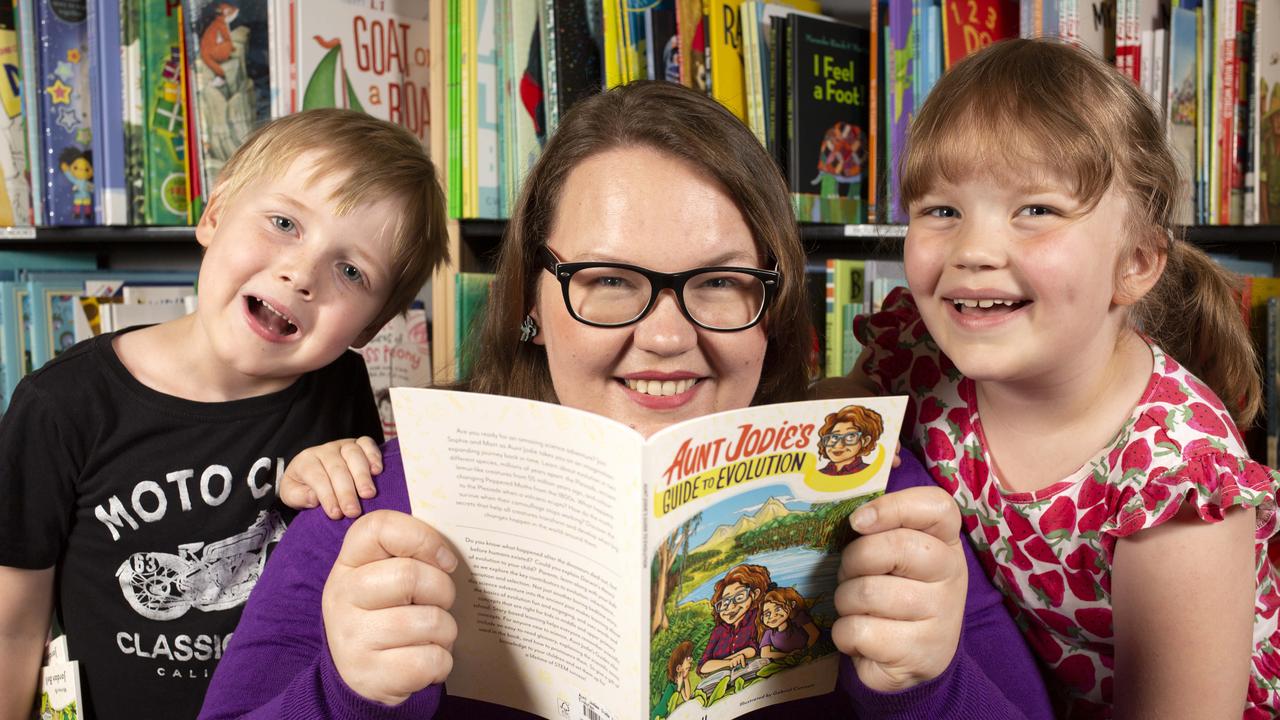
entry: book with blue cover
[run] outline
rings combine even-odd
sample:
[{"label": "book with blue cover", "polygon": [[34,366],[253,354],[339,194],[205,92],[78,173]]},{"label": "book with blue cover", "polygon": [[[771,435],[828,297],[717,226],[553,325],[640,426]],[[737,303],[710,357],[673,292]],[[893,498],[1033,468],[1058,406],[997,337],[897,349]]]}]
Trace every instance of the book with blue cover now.
[{"label": "book with blue cover", "polygon": [[93,137],[92,141],[94,177],[94,204],[96,223],[103,225],[128,225],[128,196],[125,177],[125,142],[120,3],[116,0],[87,0],[89,30],[88,34],[89,60],[91,67],[91,97]]},{"label": "book with blue cover", "polygon": [[39,162],[43,164],[44,225],[92,225],[94,221],[94,160],[92,150],[92,135],[87,10],[85,0],[47,0],[36,4],[38,39],[38,107],[42,132]]},{"label": "book with blue cover", "polygon": [[21,76],[21,87],[25,89],[21,94],[22,116],[25,122],[25,157],[29,178],[31,213],[31,225],[44,225],[43,196],[43,164],[39,150],[41,145],[40,114],[37,110],[42,95],[37,88],[36,18],[33,0],[16,0],[15,4]]}]

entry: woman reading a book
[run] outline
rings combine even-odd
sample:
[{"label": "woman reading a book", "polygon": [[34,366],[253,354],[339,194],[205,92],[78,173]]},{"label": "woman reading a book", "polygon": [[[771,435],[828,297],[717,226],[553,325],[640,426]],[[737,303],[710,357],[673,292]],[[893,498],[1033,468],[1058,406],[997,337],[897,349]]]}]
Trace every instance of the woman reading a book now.
[{"label": "woman reading a book", "polygon": [[[504,236],[469,390],[555,402],[627,423],[646,436],[675,422],[748,405],[805,399],[811,331],[804,288],[804,258],[785,183],[775,164],[745,126],[715,102],[678,84],[636,83],[579,101],[567,115],[529,175]],[[324,505],[301,514],[283,538],[250,600],[207,695],[202,717],[529,717],[505,708],[449,695],[442,688],[451,671],[457,629],[450,612],[457,561],[437,532],[410,515],[399,445],[346,441],[313,449],[292,462],[281,492],[287,503]],[[831,638],[843,654],[835,692],[760,709],[747,717],[1050,717],[1043,685],[1025,644],[961,536],[957,506],[905,452],[883,496],[861,507],[850,520],[861,536],[844,549]],[[363,517],[333,522],[345,500],[363,502]],[[376,498],[367,485],[370,471],[379,472]]]}]

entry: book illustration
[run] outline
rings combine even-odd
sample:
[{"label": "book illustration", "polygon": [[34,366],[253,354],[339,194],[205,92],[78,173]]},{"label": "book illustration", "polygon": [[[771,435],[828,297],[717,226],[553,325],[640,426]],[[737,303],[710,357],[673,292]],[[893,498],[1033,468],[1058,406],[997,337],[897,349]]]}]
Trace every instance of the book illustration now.
[{"label": "book illustration", "polygon": [[178,554],[151,551],[134,553],[115,571],[125,599],[137,613],[151,620],[173,620],[185,614],[193,607],[206,612],[223,610],[241,605],[246,601],[266,562],[268,547],[282,537],[286,525],[275,511],[263,510],[244,532],[211,543],[197,542],[178,545]]},{"label": "book illustration", "polygon": [[193,70],[202,162],[201,170],[208,181],[216,178],[222,167],[256,126],[270,117],[269,68],[266,61],[267,36],[265,19],[266,9],[261,1],[247,0],[194,0],[190,5],[189,23],[194,57],[189,60]]},{"label": "book illustration", "polygon": [[37,714],[38,720],[77,720],[83,717],[82,694],[80,680],[79,661],[71,661],[55,662],[51,661],[41,669]]},{"label": "book illustration", "polygon": [[809,184],[820,186],[819,196],[823,198],[848,198],[854,206],[853,212],[857,217],[862,218],[862,165],[865,158],[862,129],[847,122],[838,122],[826,131],[818,156],[817,175]]},{"label": "book illustration", "polygon": [[[449,679],[449,694],[497,703],[548,718],[590,718],[583,708],[616,720],[662,717],[726,720],[769,705],[827,693],[835,687],[839,656],[830,638],[839,553],[852,536],[848,513],[884,491],[905,406],[905,397],[810,401],[742,408],[685,420],[645,437],[623,423],[570,407],[521,399],[428,389],[391,389],[412,512],[439,531],[459,557],[453,615],[469,652],[458,656]],[[840,416],[852,405],[876,412],[882,420],[879,440],[871,444]],[[859,456],[866,467],[835,476],[820,469],[846,462],[845,454]],[[819,455],[820,447],[850,450]]]},{"label": "book illustration", "polygon": [[93,192],[93,172],[90,85],[87,51],[87,11],[83,0],[37,4],[40,28],[40,78],[42,143],[45,189],[45,223],[52,225],[94,223]]},{"label": "book illustration", "polygon": [[429,95],[428,3],[412,0],[389,0],[377,3],[361,3],[348,0],[326,0],[297,14],[297,66],[303,109],[335,107],[360,111],[405,127],[425,144],[429,144],[430,130]]},{"label": "book illustration", "polygon": [[[698,708],[710,707],[729,695],[740,694],[763,679],[836,653],[829,630],[837,615],[832,601],[840,550],[853,536],[845,520],[858,506],[881,494],[874,491],[841,501],[812,503],[797,499],[789,485],[769,485],[712,505],[687,518],[659,545],[651,563],[653,573],[650,666],[650,698],[655,714],[668,715],[686,701]],[[788,463],[811,476],[843,476],[856,483],[875,474],[885,462],[880,443],[885,421],[874,409],[850,404],[826,415],[812,438],[818,454],[784,453],[766,457],[778,468]],[[690,644],[693,661],[688,668],[680,668],[684,644]],[[758,472],[740,463],[729,472]]]},{"label": "book illustration", "polygon": [[60,170],[72,187],[72,215],[74,219],[90,218],[93,214],[93,170],[91,150],[74,145],[62,149],[59,155],[58,162]]}]

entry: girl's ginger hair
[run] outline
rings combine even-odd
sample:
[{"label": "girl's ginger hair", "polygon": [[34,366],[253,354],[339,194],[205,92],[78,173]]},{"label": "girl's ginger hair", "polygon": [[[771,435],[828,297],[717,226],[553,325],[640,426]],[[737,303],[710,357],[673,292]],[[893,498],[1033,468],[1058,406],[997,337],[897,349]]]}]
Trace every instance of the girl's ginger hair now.
[{"label": "girl's ginger hair", "polygon": [[883,420],[878,412],[858,405],[850,405],[842,408],[836,412],[827,415],[818,433],[818,454],[824,458],[829,458],[821,438],[830,433],[836,424],[844,422],[850,423],[867,437],[871,439],[873,449],[883,432]]},{"label": "girl's ginger hair", "polygon": [[1185,197],[1181,168],[1167,140],[1162,122],[1143,91],[1099,57],[1059,40],[1040,38],[1002,40],[967,58],[941,77],[912,123],[908,145],[900,164],[900,203],[904,211],[927,193],[938,178],[957,183],[971,174],[999,167],[1049,171],[1069,182],[1075,195],[1091,211],[1110,187],[1118,188],[1126,201],[1130,219],[1120,231],[1123,244],[1117,265],[1116,288],[1121,290],[1119,272],[1138,251],[1167,256],[1165,271],[1154,287],[1130,309],[1130,323],[1206,383],[1226,404],[1240,428],[1251,425],[1261,406],[1261,378],[1257,354],[1239,309],[1240,279],[1185,240],[1174,220]]},{"label": "girl's ginger hair", "polygon": [[756,640],[759,644],[767,627],[763,621],[763,607],[765,603],[771,603],[789,606],[791,609],[788,615],[788,623],[792,620],[796,609],[806,610],[810,604],[802,595],[792,587],[779,587],[770,590],[763,595],[759,602],[762,612],[756,615]]},{"label": "girl's ginger hair", "polygon": [[[733,568],[715,584],[713,594],[710,601],[716,624],[723,624],[720,614],[715,609],[715,605],[721,600],[724,590],[728,585],[738,583],[762,595],[771,589],[772,581],[768,568],[764,566],[751,564],[741,564]],[[760,603],[759,596],[749,607],[758,607]]]},{"label": "girl's ginger hair", "polygon": [[552,234],[563,189],[570,173],[585,160],[614,149],[641,148],[655,150],[700,172],[721,187],[736,204],[752,234],[762,265],[779,270],[783,280],[763,322],[768,340],[753,405],[803,399],[808,385],[808,358],[812,331],[805,280],[805,259],[786,182],[776,164],[746,126],[715,100],[678,84],[659,81],[638,81],[578,101],[562,120],[525,180],[504,234],[482,326],[471,342],[475,357],[484,358],[464,385],[474,391],[557,402],[543,345],[519,341],[521,323],[536,301],[539,282],[545,272],[536,255]]}]

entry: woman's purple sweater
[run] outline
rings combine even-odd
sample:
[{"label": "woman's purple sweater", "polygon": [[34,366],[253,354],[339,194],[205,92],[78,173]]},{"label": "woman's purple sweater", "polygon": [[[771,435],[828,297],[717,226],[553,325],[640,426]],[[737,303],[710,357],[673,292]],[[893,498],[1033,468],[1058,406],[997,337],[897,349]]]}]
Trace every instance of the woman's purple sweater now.
[{"label": "woman's purple sweater", "polygon": [[[398,706],[388,707],[357,695],[341,679],[327,647],[321,608],[322,590],[352,520],[332,521],[315,508],[300,514],[277,546],[248,601],[241,620],[211,682],[200,716],[204,720],[223,718],[351,719],[408,718],[465,718],[469,720],[526,720],[534,716],[503,707],[447,695],[440,684],[423,689]],[[1052,718],[1046,691],[1030,651],[966,542],[969,577],[964,623],[956,656],[941,676],[900,693],[880,693],[867,688],[859,680],[848,658],[841,657],[838,689],[827,695],[763,708],[743,717],[753,720],[780,718]],[[362,502],[365,513],[382,508],[408,512],[409,504],[398,443],[393,441],[384,446],[384,472],[377,478],[378,497]],[[933,483],[914,455],[903,451],[901,465],[890,474],[888,491]]]}]

